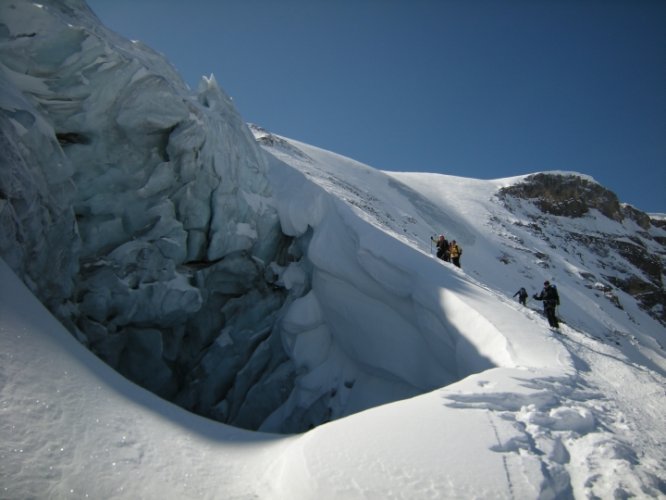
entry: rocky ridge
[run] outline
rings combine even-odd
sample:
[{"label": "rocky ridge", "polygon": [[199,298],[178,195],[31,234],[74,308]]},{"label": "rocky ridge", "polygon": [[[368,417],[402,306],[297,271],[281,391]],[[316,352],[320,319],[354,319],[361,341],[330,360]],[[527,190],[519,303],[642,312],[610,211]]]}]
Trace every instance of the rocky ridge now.
[{"label": "rocky ridge", "polygon": [[[525,177],[523,182],[500,189],[497,195],[509,210],[524,209],[520,201],[527,201],[539,210],[531,212],[530,231],[553,241],[553,248],[562,247],[567,249],[567,241],[585,245],[604,270],[602,276],[586,275],[587,286],[597,288],[619,307],[620,303],[612,292],[615,287],[634,297],[644,310],[666,326],[666,293],[664,285],[664,277],[666,273],[666,243],[660,230],[664,223],[627,204],[621,204],[614,193],[588,178],[578,175],[540,173]],[[587,216],[600,216],[621,224],[625,231],[606,231],[601,228],[593,233],[576,230],[576,225],[565,225],[564,219],[576,220]],[[551,227],[558,227],[556,234],[551,234]]]}]

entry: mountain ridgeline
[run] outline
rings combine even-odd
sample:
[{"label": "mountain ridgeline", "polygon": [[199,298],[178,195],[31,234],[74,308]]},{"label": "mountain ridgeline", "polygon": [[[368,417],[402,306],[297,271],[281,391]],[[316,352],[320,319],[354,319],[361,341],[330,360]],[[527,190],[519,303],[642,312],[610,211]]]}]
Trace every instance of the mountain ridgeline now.
[{"label": "mountain ridgeline", "polygon": [[[303,217],[335,211],[341,199],[322,194],[303,211],[284,211],[272,177],[275,168],[291,168],[271,154],[271,147],[287,146],[295,159],[308,163],[308,156],[284,139],[258,143],[214,78],[204,78],[197,92],[192,92],[163,57],[139,43],[129,42],[103,27],[82,0],[31,2],[19,0],[0,5],[0,255],[53,314],[90,350],[129,379],[190,411],[240,427],[285,433],[298,432],[373,405],[431,390],[496,363],[487,355],[481,356],[451,326],[450,352],[415,349],[413,366],[379,365],[372,352],[358,352],[339,336],[363,333],[374,325],[359,325],[339,311],[355,301],[356,292],[374,296],[378,311],[397,311],[406,331],[424,332],[423,315],[407,306],[399,286],[372,283],[334,272],[317,253],[318,234],[325,232]],[[510,254],[507,261],[521,254],[547,268],[554,254],[574,261],[584,271],[573,277],[621,309],[628,293],[652,318],[666,325],[664,278],[666,242],[663,222],[619,202],[613,193],[581,176],[541,172],[497,190],[496,201],[510,213],[528,214],[529,224],[500,214],[488,215],[514,251],[521,245],[515,227],[549,243],[551,256],[525,248]],[[370,208],[383,194],[374,192],[367,203],[353,201],[364,194],[362,182],[325,176],[355,195],[342,201],[367,211],[380,228],[406,232],[417,216],[409,213],[401,221]],[[348,267],[358,275],[384,264],[362,255]],[[582,218],[599,222],[593,233],[576,223]],[[296,173],[293,180],[308,185],[308,172]],[[474,239],[468,239],[465,257],[473,254]],[[343,281],[349,294],[332,293]],[[462,267],[473,272],[475,264],[471,256]],[[426,249],[430,242],[421,236],[416,245]],[[338,308],[323,300],[327,289]],[[419,205],[429,210],[432,204],[423,197]],[[606,219],[617,223],[606,232]],[[309,327],[303,317],[316,316]],[[382,394],[370,401],[364,394]]]}]

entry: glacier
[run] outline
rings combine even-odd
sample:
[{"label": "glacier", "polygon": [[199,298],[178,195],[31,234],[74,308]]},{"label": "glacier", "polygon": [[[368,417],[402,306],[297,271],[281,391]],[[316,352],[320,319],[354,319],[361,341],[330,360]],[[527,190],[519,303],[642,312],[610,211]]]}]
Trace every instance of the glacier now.
[{"label": "glacier", "polygon": [[[139,43],[126,41],[103,27],[82,1],[22,3],[3,4],[2,84],[3,158],[2,256],[81,342],[131,380],[194,412],[241,427],[294,433],[369,407],[429,391],[486,368],[519,363],[503,345],[491,323],[469,328],[429,297],[439,285],[415,281],[413,270],[392,265],[379,250],[388,237],[370,224],[359,222],[345,205],[261,148],[214,77],[205,78],[193,93],[160,55]],[[457,310],[468,307],[447,291]],[[294,185],[300,185],[301,199],[290,196]],[[416,257],[407,250],[405,263]]]},{"label": "glacier", "polygon": [[[617,201],[590,178],[571,171],[486,181],[435,174],[385,173],[345,157],[247,125],[213,76],[203,78],[196,92],[188,88],[165,59],[141,43],[125,40],[102,26],[82,0],[34,2],[18,0],[0,6],[0,257],[80,343],[76,344],[32,299],[1,261],[0,341],[1,479],[4,494],[28,497],[94,494],[105,496],[252,497],[326,498],[480,496],[551,498],[664,495],[663,464],[664,355],[663,290],[665,229],[663,223]],[[558,334],[550,331],[533,302],[525,309],[509,298],[520,284],[532,287],[546,278],[556,282],[564,299],[560,313],[566,323]],[[435,260],[429,248],[431,236],[444,231],[464,247],[462,271]],[[81,344],[131,381],[189,411],[225,424],[190,415],[129,383],[93,357]]]}]

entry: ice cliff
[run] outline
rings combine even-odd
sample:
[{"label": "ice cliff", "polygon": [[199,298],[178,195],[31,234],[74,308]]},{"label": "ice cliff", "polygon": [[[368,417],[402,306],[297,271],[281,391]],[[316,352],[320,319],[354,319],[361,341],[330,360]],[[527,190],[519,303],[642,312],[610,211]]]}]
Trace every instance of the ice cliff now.
[{"label": "ice cliff", "polygon": [[[285,262],[289,258],[291,239],[282,235],[268,184],[264,158],[230,101],[212,78],[202,80],[198,93],[192,93],[163,58],[140,43],[128,42],[104,28],[82,1],[37,3],[4,1],[0,9],[1,111],[1,255],[84,344],[124,374],[149,389],[200,412],[248,426],[241,415],[246,395],[224,398],[241,367],[263,373],[267,352],[273,363],[290,365],[278,339],[271,336],[275,319],[289,292],[272,284],[268,264]],[[225,351],[226,366],[216,366],[218,350]],[[293,377],[293,369],[283,369],[284,378]],[[253,377],[245,391],[257,383]]]}]

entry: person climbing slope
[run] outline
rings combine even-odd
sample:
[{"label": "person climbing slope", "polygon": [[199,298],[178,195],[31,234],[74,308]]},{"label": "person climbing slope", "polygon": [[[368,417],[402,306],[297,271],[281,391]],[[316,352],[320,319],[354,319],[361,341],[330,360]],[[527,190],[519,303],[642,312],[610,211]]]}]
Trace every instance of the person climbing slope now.
[{"label": "person climbing slope", "polygon": [[439,235],[438,240],[431,236],[431,240],[436,243],[437,251],[437,257],[442,260],[448,262],[450,261],[449,252],[449,243],[447,239],[446,239],[444,235]]},{"label": "person climbing slope", "polygon": [[459,268],[461,267],[460,260],[462,253],[462,248],[457,244],[456,240],[453,240],[449,247],[450,259],[453,264]]},{"label": "person climbing slope", "polygon": [[526,301],[528,296],[528,294],[524,287],[522,287],[511,297],[515,297],[518,296],[519,302],[524,306],[526,305]]},{"label": "person climbing slope", "polygon": [[558,320],[556,316],[556,308],[560,303],[559,295],[555,286],[551,285],[549,281],[545,281],[543,290],[537,295],[536,293],[533,297],[534,299],[543,301],[544,312],[548,320],[550,326],[554,328],[559,328]]}]

